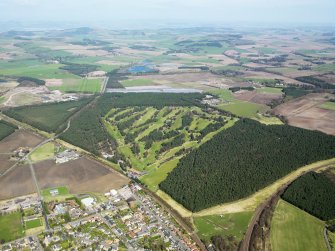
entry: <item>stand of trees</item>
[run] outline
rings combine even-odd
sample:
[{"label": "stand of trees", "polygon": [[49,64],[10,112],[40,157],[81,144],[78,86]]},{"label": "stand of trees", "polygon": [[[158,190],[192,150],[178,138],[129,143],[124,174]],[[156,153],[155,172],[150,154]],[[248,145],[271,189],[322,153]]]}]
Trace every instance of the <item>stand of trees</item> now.
[{"label": "stand of trees", "polygon": [[17,128],[18,130],[18,127],[12,124],[7,122],[8,121],[0,120],[0,140],[1,140],[13,133]]},{"label": "stand of trees", "polygon": [[283,199],[305,211],[323,220],[330,220],[335,218],[335,185],[325,174],[321,173],[310,172],[304,175],[292,183],[285,192],[282,196]]},{"label": "stand of trees", "polygon": [[68,71],[75,75],[81,76],[82,77],[86,75],[91,72],[96,71],[98,68],[99,67],[95,65],[83,64],[75,64],[73,63],[61,62],[66,65],[65,66],[60,67],[60,69]]},{"label": "stand of trees", "polygon": [[312,76],[304,76],[300,77],[296,77],[295,79],[302,82],[311,84],[318,88],[325,89],[335,89],[335,85],[330,84],[325,81]]},{"label": "stand of trees", "polygon": [[62,124],[63,125],[70,116],[87,104],[93,99],[89,98],[85,98],[78,101],[73,101],[54,103],[35,105],[25,106],[14,108],[4,111],[6,115],[24,123],[26,123],[41,130],[48,132],[56,132]]},{"label": "stand of trees", "polygon": [[293,127],[286,125],[274,125],[268,126],[249,119],[241,119],[234,126],[219,133],[210,140],[181,159],[177,166],[160,185],[160,189],[172,196],[175,200],[183,205],[191,211],[198,211],[219,204],[234,201],[246,197],[267,186],[282,177],[302,166],[321,160],[335,157],[335,137],[318,132]]}]

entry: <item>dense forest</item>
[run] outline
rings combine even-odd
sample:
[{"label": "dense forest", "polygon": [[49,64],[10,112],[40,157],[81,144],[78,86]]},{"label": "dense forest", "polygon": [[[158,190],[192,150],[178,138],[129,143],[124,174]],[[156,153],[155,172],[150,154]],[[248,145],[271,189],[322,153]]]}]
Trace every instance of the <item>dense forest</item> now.
[{"label": "dense forest", "polygon": [[335,85],[330,84],[325,81],[312,76],[304,76],[300,77],[296,77],[295,79],[302,82],[311,84],[318,88],[325,89],[335,89]]},{"label": "dense forest", "polygon": [[89,73],[97,70],[98,68],[99,67],[95,65],[83,64],[77,64],[65,62],[63,62],[61,63],[66,65],[61,67],[60,68],[60,69],[68,71],[73,74],[76,75],[83,77],[87,75]]},{"label": "dense forest", "polygon": [[284,125],[274,125],[268,126],[249,119],[241,119],[234,126],[219,133],[210,140],[181,159],[177,166],[160,185],[161,189],[172,196],[175,200],[182,204],[191,211],[198,211],[222,203],[238,200],[254,193],[294,170],[302,166],[324,159],[335,157],[335,137],[321,133]]},{"label": "dense forest", "polygon": [[18,129],[18,127],[14,125],[3,120],[0,120],[0,140],[1,140],[13,133],[16,130],[14,129]]},{"label": "dense forest", "polygon": [[4,111],[6,115],[24,123],[26,123],[41,130],[49,132],[54,132],[58,130],[61,125],[63,125],[68,118],[82,107],[92,100],[91,98],[85,98],[78,101],[74,101],[54,103],[35,105],[25,106],[14,108]]},{"label": "dense forest", "polygon": [[109,139],[109,135],[105,132],[104,126],[101,119],[111,108],[112,99],[111,99],[109,94],[100,97],[87,107],[71,120],[71,126],[65,133],[61,135],[61,139],[62,139],[72,144],[80,147],[97,155],[99,155],[99,150],[107,144],[107,139]]},{"label": "dense forest", "polygon": [[111,71],[107,74],[108,76],[108,81],[106,87],[108,88],[115,89],[124,88],[124,86],[120,83],[122,80],[126,80],[128,74],[124,73],[119,73],[118,71],[120,70],[116,69]]},{"label": "dense forest", "polygon": [[323,220],[329,220],[335,218],[335,185],[325,174],[321,173],[310,172],[304,175],[292,183],[284,193],[282,196],[283,199],[305,211]]},{"label": "dense forest", "polygon": [[110,96],[112,100],[113,107],[118,107],[141,106],[152,106],[156,108],[161,108],[167,106],[184,106],[201,105],[199,101],[205,96],[199,93],[184,93],[186,94],[180,93],[114,93],[112,94],[104,94]]}]

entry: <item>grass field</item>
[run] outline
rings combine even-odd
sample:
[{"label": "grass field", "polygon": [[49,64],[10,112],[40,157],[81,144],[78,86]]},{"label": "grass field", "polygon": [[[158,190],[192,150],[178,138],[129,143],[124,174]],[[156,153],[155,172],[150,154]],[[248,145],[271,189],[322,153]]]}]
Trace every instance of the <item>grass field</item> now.
[{"label": "grass field", "polygon": [[269,109],[267,106],[260,104],[253,103],[245,101],[240,101],[236,100],[227,104],[222,104],[218,105],[218,108],[232,113],[238,116],[249,118],[253,118],[254,117],[259,113],[265,112]]},{"label": "grass field", "polygon": [[[235,98],[230,90],[224,89],[220,89],[222,90],[215,90],[208,92],[211,94],[218,96],[221,100],[222,101],[217,107],[220,109],[230,112],[235,115],[243,117],[252,118],[253,118],[259,113],[266,112],[269,108],[265,105],[248,102],[235,99]],[[264,87],[265,88],[258,89],[268,92],[272,91],[270,92],[274,93],[280,91],[280,90],[281,89]],[[272,89],[277,89],[275,90]]]},{"label": "grass field", "polygon": [[75,92],[92,93],[96,93],[101,91],[102,80],[100,79],[91,79],[84,78],[80,79],[67,79],[63,80],[63,84],[60,86],[55,86],[49,87],[49,89],[54,90],[58,90],[67,93]]},{"label": "grass field", "polygon": [[320,250],[327,250],[324,238],[323,237],[323,231],[325,224],[318,219],[282,200],[280,200],[277,206],[272,220],[271,233],[271,240],[272,250],[276,251],[287,250],[295,251]]},{"label": "grass field", "polygon": [[[60,187],[50,188],[42,190],[42,194],[44,201],[49,202],[47,201],[58,200],[64,200],[69,197],[71,197],[74,195],[71,195],[68,188],[64,186]],[[53,190],[57,190],[58,192],[58,194],[54,196],[50,193]]]},{"label": "grass field", "polygon": [[23,227],[21,223],[21,214],[20,212],[17,212],[13,213],[4,215],[0,215],[0,240],[7,242],[21,237],[25,234],[24,233]]},{"label": "grass field", "polygon": [[56,78],[61,79],[72,78],[76,76],[65,71],[58,69],[63,65],[59,64],[46,64],[38,60],[32,59],[28,59],[26,60],[18,60],[14,61],[6,62],[5,61],[0,63],[0,75],[24,76],[28,77],[32,77],[42,79]]},{"label": "grass field", "polygon": [[150,79],[128,79],[130,80],[125,80],[120,83],[125,87],[129,87],[142,86],[148,86],[153,84],[153,81]]},{"label": "grass field", "polygon": [[25,221],[25,227],[26,229],[30,229],[39,227],[43,225],[42,220],[39,218],[36,219]]},{"label": "grass field", "polygon": [[320,108],[324,109],[331,110],[335,111],[335,102],[327,102],[319,106]]},{"label": "grass field", "polygon": [[49,142],[36,149],[30,156],[30,159],[34,162],[36,162],[44,160],[53,158],[54,156],[55,147],[53,143]]},{"label": "grass field", "polygon": [[260,93],[267,93],[278,94],[282,94],[282,88],[277,88],[267,87],[263,87],[261,88],[257,88],[256,91]]},{"label": "grass field", "polygon": [[213,215],[201,217],[196,217],[192,220],[194,220],[194,224],[198,232],[199,237],[203,240],[210,240],[212,236],[234,236],[237,240],[241,240],[243,237],[253,213],[251,210],[247,212],[243,212],[228,214],[217,215]]}]

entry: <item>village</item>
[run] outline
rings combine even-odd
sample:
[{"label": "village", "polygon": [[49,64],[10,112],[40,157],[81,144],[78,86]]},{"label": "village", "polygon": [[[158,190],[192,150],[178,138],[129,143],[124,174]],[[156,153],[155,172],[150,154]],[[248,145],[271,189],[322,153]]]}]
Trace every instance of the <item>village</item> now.
[{"label": "village", "polygon": [[[29,216],[24,216],[24,221],[37,219],[42,222],[39,227],[24,238],[19,239],[1,246],[1,250],[50,250],[54,251],[67,250],[185,250],[198,250],[198,248],[188,235],[163,208],[153,201],[153,199],[143,192],[140,185],[133,183],[116,190],[112,190],[104,194],[105,201],[101,202],[93,196],[84,198],[72,197],[62,200],[58,198],[62,188],[56,188],[48,190],[53,200],[48,199],[48,202],[43,202],[43,208],[37,196],[30,196],[8,201],[0,205],[0,213],[11,213],[15,211],[30,212]],[[47,212],[47,223],[43,222],[43,210]]]}]

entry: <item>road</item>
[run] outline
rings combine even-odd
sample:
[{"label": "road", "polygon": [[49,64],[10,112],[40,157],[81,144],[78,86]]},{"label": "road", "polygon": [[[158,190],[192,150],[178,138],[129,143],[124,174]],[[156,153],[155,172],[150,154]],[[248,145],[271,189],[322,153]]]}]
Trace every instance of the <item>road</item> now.
[{"label": "road", "polygon": [[251,237],[254,229],[256,225],[259,221],[259,219],[264,210],[270,205],[271,201],[282,194],[285,190],[292,182],[300,177],[305,174],[309,172],[315,171],[319,169],[327,167],[335,164],[335,162],[332,162],[325,165],[322,165],[314,168],[306,172],[301,173],[301,174],[294,179],[283,185],[282,186],[279,190],[270,197],[263,203],[257,208],[248,226],[248,228],[243,239],[239,249],[241,251],[249,251],[251,242]]},{"label": "road", "polygon": [[325,226],[324,231],[324,237],[327,247],[328,251],[332,251],[333,250],[330,244],[327,233],[327,229]]}]

